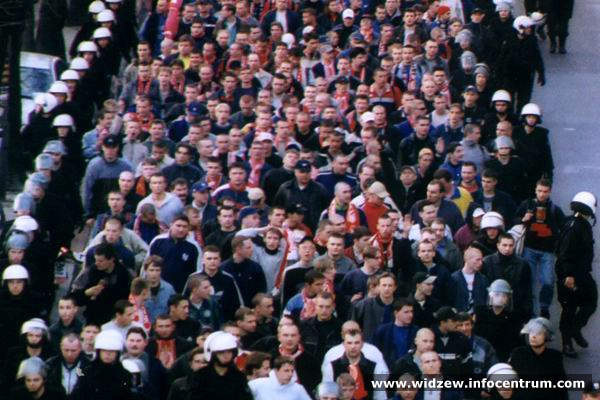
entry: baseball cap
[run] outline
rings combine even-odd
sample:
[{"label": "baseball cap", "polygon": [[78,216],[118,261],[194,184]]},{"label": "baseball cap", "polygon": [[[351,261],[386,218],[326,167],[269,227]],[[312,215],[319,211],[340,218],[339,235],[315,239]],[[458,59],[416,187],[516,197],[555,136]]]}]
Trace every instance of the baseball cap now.
[{"label": "baseball cap", "polygon": [[358,40],[363,41],[365,40],[364,36],[358,31],[354,31],[350,36],[350,39]]},{"label": "baseball cap", "polygon": [[193,101],[195,102],[192,102],[188,105],[187,110],[191,115],[198,116],[202,114],[202,106],[199,102]]},{"label": "baseball cap", "polygon": [[374,113],[369,111],[363,113],[360,118],[361,123],[374,122],[375,120]]},{"label": "baseball cap", "polygon": [[475,14],[479,13],[481,14],[485,14],[485,10],[483,10],[483,9],[479,7],[475,7],[471,12],[471,14]]},{"label": "baseball cap", "polygon": [[433,283],[437,278],[437,276],[427,274],[426,272],[416,272],[413,278],[413,284],[429,283]]},{"label": "baseball cap", "polygon": [[252,207],[244,207],[246,208],[242,208],[239,213],[239,221],[241,221],[246,217],[254,214],[258,214],[258,210],[256,208]]},{"label": "baseball cap", "polygon": [[268,141],[266,140],[273,142],[274,139],[272,134],[271,134],[267,132],[262,132],[257,136],[255,140],[262,142],[263,141]]},{"label": "baseball cap", "polygon": [[482,208],[476,208],[473,212],[472,216],[475,218],[482,216],[486,213],[485,212]]},{"label": "baseball cap", "polygon": [[355,14],[353,10],[351,9],[345,9],[342,14],[342,17],[343,19],[348,18],[354,18],[355,16]]},{"label": "baseball cap", "polygon": [[192,187],[192,192],[203,192],[209,190],[210,188],[208,184],[204,182],[196,182]]},{"label": "baseball cap", "polygon": [[286,209],[286,213],[289,214],[296,214],[305,215],[306,211],[306,209],[302,204],[298,203],[290,205]]},{"label": "baseball cap", "polygon": [[297,143],[294,142],[289,144],[285,147],[285,150],[286,152],[290,150],[295,150],[299,152],[301,151],[301,146]]},{"label": "baseball cap", "polygon": [[389,194],[386,189],[384,184],[378,181],[374,181],[368,189],[368,192],[372,194],[376,195],[381,198],[385,198],[389,196]]},{"label": "baseball cap", "polygon": [[264,198],[264,193],[262,189],[258,188],[249,188],[247,189],[248,193],[248,197],[250,201],[256,201],[261,199]]},{"label": "baseball cap", "polygon": [[473,85],[469,85],[465,88],[464,92],[466,93],[467,92],[471,92],[478,93],[478,92],[477,88]]},{"label": "baseball cap", "polygon": [[119,142],[115,135],[110,135],[103,139],[103,146],[114,148],[119,146]]},{"label": "baseball cap", "polygon": [[405,165],[401,167],[400,172],[401,173],[407,170],[417,175],[417,171],[415,167],[413,166],[407,165]]},{"label": "baseball cap", "polygon": [[455,309],[451,307],[447,306],[442,306],[444,307],[439,308],[437,312],[434,313],[434,317],[435,317],[437,321],[454,320],[456,319],[457,315],[457,313]]},{"label": "baseball cap", "polygon": [[299,170],[302,172],[310,172],[312,168],[310,162],[306,160],[299,160],[296,164],[295,169]]}]

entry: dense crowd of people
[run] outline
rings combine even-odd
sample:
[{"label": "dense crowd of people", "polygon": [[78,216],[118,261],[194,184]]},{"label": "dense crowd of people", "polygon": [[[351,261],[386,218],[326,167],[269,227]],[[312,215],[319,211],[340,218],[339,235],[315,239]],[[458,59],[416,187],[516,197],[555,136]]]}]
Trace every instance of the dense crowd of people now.
[{"label": "dense crowd of people", "polygon": [[[567,213],[551,201],[554,162],[540,106],[531,102],[533,83],[546,84],[541,46],[549,35],[549,53],[564,53],[573,1],[526,1],[527,15],[514,16],[511,1],[497,0],[306,0],[92,1],[72,45],[68,49],[61,32],[69,9],[63,0],[42,0],[35,43],[38,51],[67,59],[70,67],[42,94],[21,133],[29,176],[13,204],[14,217],[2,231],[0,311],[0,382],[6,399],[126,400],[311,399],[326,400],[567,399],[567,390],[471,389],[420,390],[409,385],[419,380],[468,380],[566,379],[562,356],[574,357],[589,345],[581,331],[597,307],[597,287],[591,275],[596,198],[590,191],[576,193]],[[562,309],[559,326],[563,352],[547,347],[557,331],[549,320],[555,289]],[[408,385],[397,390],[376,389],[373,383],[387,379]],[[75,235],[89,237],[81,255],[71,250]],[[585,393],[597,399],[600,385],[591,382]]]}]

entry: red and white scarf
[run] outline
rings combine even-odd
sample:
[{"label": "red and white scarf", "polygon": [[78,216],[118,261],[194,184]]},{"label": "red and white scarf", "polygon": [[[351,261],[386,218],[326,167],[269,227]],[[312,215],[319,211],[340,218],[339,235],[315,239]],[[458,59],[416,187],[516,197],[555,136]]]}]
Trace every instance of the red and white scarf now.
[{"label": "red and white scarf", "polygon": [[[360,215],[357,207],[350,202],[344,216],[345,220],[346,233],[353,233],[356,227],[360,226]],[[328,209],[328,215],[330,219],[333,215],[337,214],[336,209],[337,211],[337,203],[335,199],[333,199]]]},{"label": "red and white scarf", "polygon": [[370,245],[374,246],[380,250],[380,259],[382,263],[382,267],[383,266],[387,268],[392,266],[388,264],[393,261],[393,236],[389,238],[389,242],[386,243],[383,238],[378,231],[375,235],[373,235],[369,241]]}]

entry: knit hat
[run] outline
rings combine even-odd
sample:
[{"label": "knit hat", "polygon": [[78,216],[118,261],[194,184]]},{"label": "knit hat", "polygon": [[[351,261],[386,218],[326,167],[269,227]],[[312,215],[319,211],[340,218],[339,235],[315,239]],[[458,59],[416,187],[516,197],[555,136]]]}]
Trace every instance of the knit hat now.
[{"label": "knit hat", "polygon": [[496,10],[497,12],[502,11],[511,11],[511,7],[510,3],[503,1],[499,2],[498,2],[496,6]]},{"label": "knit hat", "polygon": [[440,17],[447,13],[451,11],[450,7],[449,7],[445,5],[440,5],[438,9],[438,17]]},{"label": "knit hat", "polygon": [[512,139],[508,136],[498,136],[495,140],[495,145],[496,149],[498,149],[504,147],[508,147],[512,149],[515,149],[514,143]]}]

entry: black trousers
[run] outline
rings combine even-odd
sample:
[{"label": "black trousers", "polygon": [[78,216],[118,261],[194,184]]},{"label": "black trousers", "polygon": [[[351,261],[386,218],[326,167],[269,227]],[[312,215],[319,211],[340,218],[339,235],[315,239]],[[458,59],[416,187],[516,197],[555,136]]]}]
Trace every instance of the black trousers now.
[{"label": "black trousers", "polygon": [[530,73],[522,73],[518,74],[518,80],[516,76],[506,84],[508,88],[511,93],[515,106],[515,112],[520,114],[520,111],[524,105],[530,102],[532,94],[535,77],[535,71]]},{"label": "black trousers", "polygon": [[569,338],[576,332],[586,325],[588,321],[595,311],[597,307],[598,293],[596,283],[590,274],[580,282],[576,281],[577,290],[573,291],[567,289],[561,281],[557,283],[558,300],[562,308],[559,327],[562,334]]},{"label": "black trousers", "polygon": [[554,15],[550,13],[547,18],[548,34],[551,39],[559,38],[561,40],[565,40],[569,34],[568,28],[570,18],[564,16],[558,15]]}]

